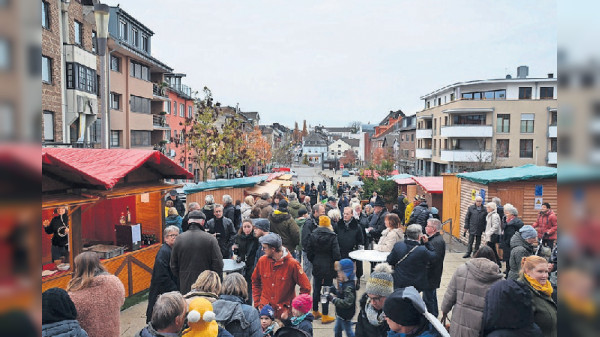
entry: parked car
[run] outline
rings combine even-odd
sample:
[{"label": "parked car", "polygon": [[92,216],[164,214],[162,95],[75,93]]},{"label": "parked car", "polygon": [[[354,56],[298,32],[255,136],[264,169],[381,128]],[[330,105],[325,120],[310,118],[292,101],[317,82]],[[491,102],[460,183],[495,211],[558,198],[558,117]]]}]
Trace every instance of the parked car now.
[{"label": "parked car", "polygon": [[291,174],[293,178],[297,178],[298,176],[296,172],[297,171],[291,170],[290,173]]},{"label": "parked car", "polygon": [[342,177],[349,177],[350,175],[348,170],[343,170],[342,175]]}]

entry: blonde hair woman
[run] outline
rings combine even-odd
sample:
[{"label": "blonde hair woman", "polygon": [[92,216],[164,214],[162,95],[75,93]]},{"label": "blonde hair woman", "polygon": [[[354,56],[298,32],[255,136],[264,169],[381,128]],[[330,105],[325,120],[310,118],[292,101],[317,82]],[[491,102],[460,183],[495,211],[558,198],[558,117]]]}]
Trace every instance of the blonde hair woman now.
[{"label": "blonde hair woman", "polygon": [[551,297],[554,290],[548,278],[550,266],[548,262],[540,256],[534,255],[522,258],[520,276],[519,280],[527,285],[532,295],[532,304],[534,315],[534,321],[541,330],[544,336],[557,337],[557,306]]},{"label": "blonde hair woman", "polygon": [[219,276],[216,272],[209,270],[205,270],[198,276],[197,280],[193,283],[191,287],[191,291],[184,296],[188,304],[197,297],[201,297],[205,298],[211,302],[216,301],[221,292],[222,285],[221,280]]},{"label": "blonde hair woman", "polygon": [[242,220],[250,218],[252,208],[254,205],[254,197],[251,195],[249,195],[245,197],[244,201],[241,205],[241,210],[240,208]]}]

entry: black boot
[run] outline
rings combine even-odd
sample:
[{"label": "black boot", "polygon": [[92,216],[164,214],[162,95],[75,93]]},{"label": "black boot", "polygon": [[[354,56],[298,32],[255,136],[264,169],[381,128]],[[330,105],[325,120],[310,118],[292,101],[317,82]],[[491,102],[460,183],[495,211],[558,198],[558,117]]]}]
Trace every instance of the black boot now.
[{"label": "black boot", "polygon": [[471,255],[468,251],[464,256],[463,254],[463,258],[470,258],[470,254]]}]

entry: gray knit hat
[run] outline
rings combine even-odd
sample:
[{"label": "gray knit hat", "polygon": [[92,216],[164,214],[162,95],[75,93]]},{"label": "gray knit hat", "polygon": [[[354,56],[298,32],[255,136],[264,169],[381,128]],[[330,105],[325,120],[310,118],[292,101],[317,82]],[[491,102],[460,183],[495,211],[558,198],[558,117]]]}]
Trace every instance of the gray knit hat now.
[{"label": "gray knit hat", "polygon": [[393,293],[394,290],[393,285],[392,268],[389,264],[385,263],[381,263],[376,265],[373,272],[367,282],[365,292],[368,294],[386,297]]},{"label": "gray knit hat", "polygon": [[518,231],[521,233],[521,237],[526,240],[529,239],[536,238],[538,235],[537,230],[536,232],[535,228],[530,225],[525,225]]},{"label": "gray knit hat", "polygon": [[252,219],[253,225],[255,227],[264,231],[265,232],[270,232],[270,223],[268,219],[262,218],[258,218],[256,219]]}]

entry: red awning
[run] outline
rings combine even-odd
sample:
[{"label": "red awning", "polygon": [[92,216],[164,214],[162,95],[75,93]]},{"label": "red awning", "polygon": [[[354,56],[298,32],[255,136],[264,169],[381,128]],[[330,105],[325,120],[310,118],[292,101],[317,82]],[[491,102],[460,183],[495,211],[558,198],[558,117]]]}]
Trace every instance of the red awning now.
[{"label": "red awning", "polygon": [[443,193],[443,177],[413,177],[412,179],[425,190],[425,192],[433,194],[439,193]]},{"label": "red awning", "polygon": [[415,180],[414,182],[413,178],[405,178],[403,179],[396,179],[395,182],[399,185],[404,185],[415,184]]},{"label": "red awning", "polygon": [[51,178],[89,185],[99,186],[105,189],[111,189],[122,179],[130,173],[143,166],[160,175],[164,178],[187,179],[192,179],[193,175],[173,161],[158,151],[129,149],[85,149],[63,148],[44,148],[42,152],[42,168],[43,174],[49,174]]}]

